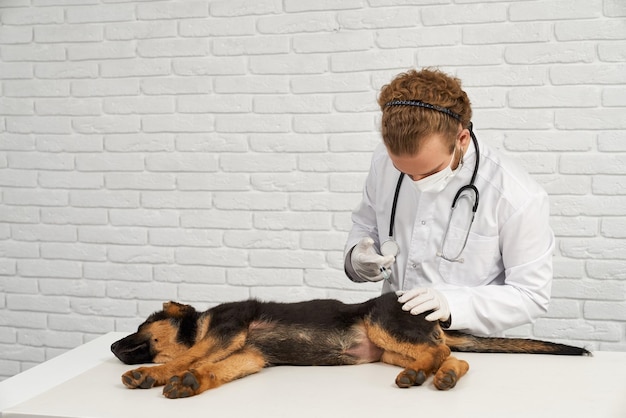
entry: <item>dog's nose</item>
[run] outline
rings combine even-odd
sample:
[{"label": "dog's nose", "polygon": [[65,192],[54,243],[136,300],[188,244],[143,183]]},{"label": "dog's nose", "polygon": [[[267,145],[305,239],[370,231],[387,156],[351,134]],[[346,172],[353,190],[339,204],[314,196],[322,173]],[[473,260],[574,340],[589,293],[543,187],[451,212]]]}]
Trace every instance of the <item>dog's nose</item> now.
[{"label": "dog's nose", "polygon": [[111,346],[111,350],[114,354],[115,353],[117,348],[119,344],[119,341],[114,342]]}]

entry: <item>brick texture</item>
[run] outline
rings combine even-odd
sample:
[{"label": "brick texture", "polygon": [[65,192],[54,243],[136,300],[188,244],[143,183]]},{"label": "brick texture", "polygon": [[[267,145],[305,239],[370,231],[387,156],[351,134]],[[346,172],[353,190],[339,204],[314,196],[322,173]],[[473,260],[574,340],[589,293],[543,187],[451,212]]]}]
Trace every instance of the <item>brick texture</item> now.
[{"label": "brick texture", "polygon": [[567,0],[494,2],[486,0],[353,0],[339,1],[255,0],[67,1],[0,1],[0,380],[110,331],[130,331],[148,314],[170,298],[205,308],[218,303],[250,297],[287,301],[324,297],[358,302],[379,293],[380,284],[355,285],[343,276],[342,249],[374,147],[379,143],[376,92],[395,75],[411,67],[436,66],[460,77],[473,102],[476,132],[481,139],[521,162],[551,195],[552,224],[557,235],[553,303],[547,315],[536,323],[509,331],[509,335],[549,338],[603,350],[626,350],[626,59],[626,9],[622,0]]}]

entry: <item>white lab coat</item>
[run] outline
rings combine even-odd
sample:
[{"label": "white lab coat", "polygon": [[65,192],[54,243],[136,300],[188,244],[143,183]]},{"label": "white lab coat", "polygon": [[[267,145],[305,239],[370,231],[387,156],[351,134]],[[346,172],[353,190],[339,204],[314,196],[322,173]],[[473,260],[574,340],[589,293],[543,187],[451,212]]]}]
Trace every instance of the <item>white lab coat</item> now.
[{"label": "white lab coat", "polygon": [[[409,177],[405,175],[398,198],[393,236],[401,249],[392,268],[391,282],[384,281],[383,292],[411,289],[417,287],[434,287],[446,296],[450,307],[452,322],[450,328],[478,335],[494,335],[513,327],[532,322],[547,310],[551,291],[554,235],[549,225],[549,205],[547,193],[522,169],[480,142],[480,164],[475,184],[479,191],[479,204],[466,246],[461,256],[464,262],[450,262],[437,255],[450,217],[452,201],[458,189],[470,181],[476,158],[475,146],[471,142],[461,167],[442,192],[419,192]],[[366,235],[374,238],[376,250],[388,237],[393,198],[399,173],[389,158],[385,147],[382,143],[374,152],[362,199],[352,216],[353,226],[347,241],[345,255],[347,264],[349,251]],[[454,239],[464,239],[465,233],[453,225],[468,221],[471,216],[470,201],[466,198],[455,210],[453,224],[448,235],[448,245],[454,244]],[[351,277],[347,267],[346,272],[353,281],[362,281],[357,277]]]}]

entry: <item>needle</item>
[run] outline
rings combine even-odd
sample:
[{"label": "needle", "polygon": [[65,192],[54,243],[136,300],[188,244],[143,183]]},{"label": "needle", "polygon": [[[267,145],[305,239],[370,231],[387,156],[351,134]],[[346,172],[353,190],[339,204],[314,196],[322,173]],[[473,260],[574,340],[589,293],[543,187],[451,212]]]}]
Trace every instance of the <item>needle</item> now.
[{"label": "needle", "polygon": [[379,266],[379,269],[382,274],[383,278],[390,283],[391,283],[390,276],[391,278],[391,271],[386,268],[382,266]]}]

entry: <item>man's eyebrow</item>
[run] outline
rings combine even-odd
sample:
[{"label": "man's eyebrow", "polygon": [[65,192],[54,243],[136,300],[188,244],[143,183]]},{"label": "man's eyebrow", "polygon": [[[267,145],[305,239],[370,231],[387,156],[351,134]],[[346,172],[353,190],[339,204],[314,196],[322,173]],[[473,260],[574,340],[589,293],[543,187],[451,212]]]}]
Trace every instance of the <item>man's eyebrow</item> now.
[{"label": "man's eyebrow", "polygon": [[424,174],[419,174],[421,175],[428,176],[426,175],[431,175],[437,172],[441,171],[442,168],[441,167],[446,163],[442,162],[436,167],[432,170]]}]

